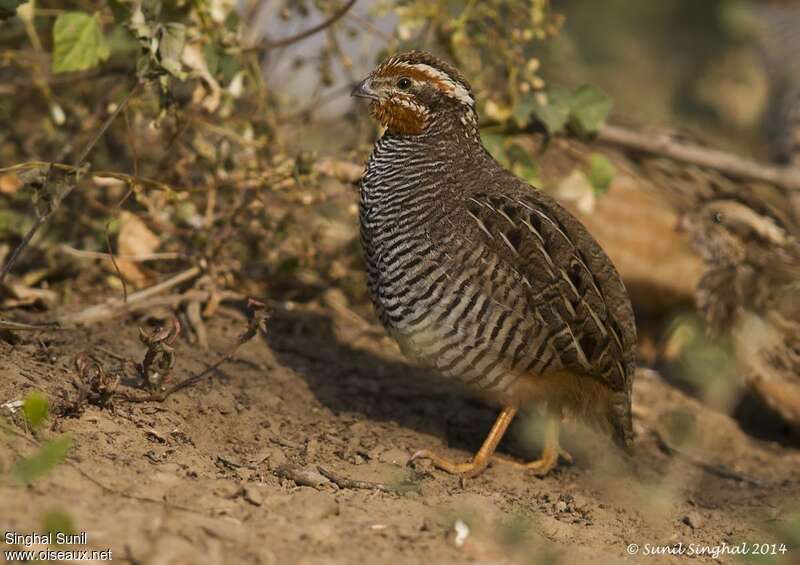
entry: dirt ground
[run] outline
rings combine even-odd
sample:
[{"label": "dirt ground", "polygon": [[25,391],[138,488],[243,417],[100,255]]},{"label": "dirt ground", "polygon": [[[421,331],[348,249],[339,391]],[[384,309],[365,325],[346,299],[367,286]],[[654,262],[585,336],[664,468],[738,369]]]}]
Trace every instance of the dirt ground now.
[{"label": "dirt ground", "polygon": [[[565,427],[565,443],[576,458],[543,480],[499,463],[466,483],[423,464],[406,465],[409,455],[425,446],[464,459],[479,446],[494,417],[494,410],[441,384],[422,370],[409,366],[374,321],[341,307],[341,297],[333,290],[319,304],[275,306],[266,332],[241,347],[234,359],[197,386],[179,391],[162,403],[134,404],[117,400],[112,411],[90,406],[81,417],[63,419],[41,437],[63,430],[76,442],[68,460],[43,479],[27,487],[0,485],[0,524],[5,531],[38,532],[44,512],[66,510],[91,549],[111,549],[114,561],[145,564],[222,563],[548,563],[685,562],[687,555],[644,555],[658,545],[690,553],[691,547],[732,548],[742,543],[785,543],[800,496],[799,450],[747,436],[732,419],[703,407],[647,370],[640,370],[635,386],[636,453],[629,462],[572,424]],[[145,349],[130,318],[82,330],[0,340],[0,405],[36,388],[54,396],[74,375],[73,361],[78,352],[91,351],[111,369],[121,364],[107,352],[139,361]],[[239,311],[224,308],[209,324],[212,349],[206,352],[180,338],[173,380],[203,370],[233,343],[245,324]],[[34,448],[19,416],[2,415],[18,427],[19,435],[1,433],[0,463],[4,466]],[[535,457],[524,438],[526,426],[519,424],[501,450],[522,457]],[[676,424],[696,430],[677,452],[668,448]],[[397,492],[349,487],[341,478],[377,483]],[[786,553],[761,562],[800,562],[799,550],[788,545]],[[727,554],[695,557],[701,562],[740,562],[743,558]],[[345,486],[341,489],[319,474],[320,467]],[[628,555],[630,544],[638,544],[639,555]]]}]

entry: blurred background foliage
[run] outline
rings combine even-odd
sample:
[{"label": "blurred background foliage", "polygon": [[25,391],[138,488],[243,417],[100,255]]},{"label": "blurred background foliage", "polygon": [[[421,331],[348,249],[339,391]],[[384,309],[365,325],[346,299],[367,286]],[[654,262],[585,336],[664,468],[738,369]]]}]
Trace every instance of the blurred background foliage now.
[{"label": "blurred background foliage", "polygon": [[[476,87],[485,143],[499,160],[536,185],[545,177],[529,132],[549,138],[566,133],[587,140],[607,121],[685,131],[702,142],[763,159],[772,158],[767,120],[775,93],[775,57],[765,57],[772,32],[761,15],[766,8],[800,3],[735,0],[358,0],[239,0],[0,0],[0,265],[7,264],[27,236],[33,236],[0,287],[0,312],[21,320],[56,317],[99,299],[148,287],[175,273],[194,272],[181,287],[299,302],[342,295],[347,306],[369,317],[358,238],[355,181],[378,129],[348,97],[351,86],[388,53],[407,48],[429,48],[453,60]],[[676,384],[722,412],[735,411],[741,386],[729,336],[712,337],[686,302],[660,318],[654,336],[643,326],[642,359],[663,360]],[[556,192],[590,215],[619,169],[606,155],[594,151],[559,182]],[[649,309],[643,298],[636,309]]]},{"label": "blurred background foliage", "polygon": [[[336,286],[358,307],[367,310],[357,235],[354,182],[377,128],[347,97],[351,85],[389,52],[410,48],[429,48],[452,59],[473,82],[478,95],[485,144],[501,162],[539,186],[543,173],[527,131],[591,137],[607,120],[685,130],[708,143],[765,158],[770,154],[763,124],[768,111],[773,73],[764,54],[764,37],[770,34],[759,11],[775,3],[738,0],[611,0],[601,3],[584,0],[390,0],[350,2],[195,0],[2,0],[0,38],[0,264],[7,263],[25,238],[34,234],[3,287],[4,307],[55,308],[94,299],[99,288],[116,292],[148,287],[165,274],[200,266],[200,286],[284,299],[308,300]],[[602,153],[593,152],[554,189],[586,213],[613,182],[618,167]],[[703,362],[679,361],[689,383],[713,383],[714,404],[730,404],[717,389],[719,376],[729,374],[723,342]],[[696,342],[703,333],[690,323],[670,343]]]}]

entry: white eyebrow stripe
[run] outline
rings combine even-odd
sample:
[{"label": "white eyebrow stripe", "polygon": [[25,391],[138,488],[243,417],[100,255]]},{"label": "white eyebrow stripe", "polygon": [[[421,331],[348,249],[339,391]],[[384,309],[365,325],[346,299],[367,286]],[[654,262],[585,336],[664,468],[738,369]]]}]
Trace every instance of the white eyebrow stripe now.
[{"label": "white eyebrow stripe", "polygon": [[402,63],[397,66],[404,66],[408,68],[413,68],[426,74],[433,79],[442,81],[451,87],[451,94],[462,103],[470,106],[474,106],[474,101],[465,87],[452,79],[449,75],[429,65],[421,63],[410,64]]}]

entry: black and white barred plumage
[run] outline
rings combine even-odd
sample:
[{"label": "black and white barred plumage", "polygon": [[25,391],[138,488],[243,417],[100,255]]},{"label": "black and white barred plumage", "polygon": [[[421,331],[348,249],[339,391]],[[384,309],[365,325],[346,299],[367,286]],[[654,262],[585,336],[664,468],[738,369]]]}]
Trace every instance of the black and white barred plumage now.
[{"label": "black and white barred plumage", "polygon": [[[585,229],[557,203],[502,168],[482,146],[470,87],[455,69],[427,54],[414,52],[388,60],[360,85],[357,94],[372,99],[373,113],[389,127],[374,148],[361,183],[360,217],[362,241],[367,262],[369,291],[379,317],[407,355],[507,406],[540,399],[575,413],[613,433],[621,445],[631,442],[630,395],[634,369],[635,329],[631,307],[621,280],[606,256]],[[405,116],[412,104],[421,107],[421,115]]]}]

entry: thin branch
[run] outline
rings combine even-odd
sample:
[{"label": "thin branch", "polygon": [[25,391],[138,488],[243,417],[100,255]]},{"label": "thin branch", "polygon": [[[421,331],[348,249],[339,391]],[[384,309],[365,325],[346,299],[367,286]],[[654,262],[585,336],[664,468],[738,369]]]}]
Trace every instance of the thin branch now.
[{"label": "thin branch", "polygon": [[[166,184],[157,180],[147,177],[140,177],[123,173],[108,171],[96,171],[85,173],[93,178],[110,178],[131,184],[138,184],[169,192],[175,192],[173,188]],[[21,171],[41,167],[50,167],[73,173],[77,172],[78,168],[64,163],[37,161],[29,161],[6,167],[0,169],[0,174]]]},{"label": "thin branch", "polygon": [[0,329],[4,330],[21,331],[66,331],[71,328],[63,328],[57,325],[50,324],[44,325],[23,323],[10,321],[0,320]]},{"label": "thin branch", "polygon": [[118,279],[122,283],[123,297],[123,302],[127,302],[128,294],[127,282],[119,267],[111,244],[110,233],[110,228],[111,220],[106,222],[104,233],[104,237],[108,251],[107,255],[110,259]]},{"label": "thin branch", "polygon": [[287,46],[305,39],[325,29],[333,24],[345,15],[356,2],[358,0],[350,0],[328,18],[319,24],[295,35],[282,39],[273,41],[265,38],[260,41],[254,46],[247,50],[264,49],[272,49]]},{"label": "thin branch", "polygon": [[[118,300],[111,304],[90,307],[92,312],[83,311],[73,316],[68,315],[58,319],[67,324],[76,324],[70,320],[76,317],[80,317],[80,324],[85,326],[125,315],[151,310],[155,308],[165,307],[173,309],[185,304],[195,301],[206,303],[214,296],[212,291],[192,289],[185,292],[154,296],[134,302],[123,302]],[[233,291],[221,291],[218,296],[221,301],[230,302],[241,302],[245,300],[245,296]]]},{"label": "thin branch", "polygon": [[[75,187],[77,183],[67,187],[56,205],[38,218],[31,228],[30,228],[5,264],[0,272],[0,282],[3,282],[23,251],[43,224],[49,219],[61,203],[72,191]],[[118,115],[127,105],[130,100],[138,91],[142,87],[142,82],[137,82],[101,127],[97,133],[93,138],[86,146],[73,166],[75,170],[79,169],[102,136],[110,125]],[[47,183],[50,175],[44,182]]]},{"label": "thin branch", "polygon": [[413,483],[393,485],[360,480],[356,480],[338,476],[330,471],[318,466],[319,473],[342,489],[354,489],[375,490],[392,493],[419,492],[419,486]]},{"label": "thin branch", "polygon": [[615,125],[606,125],[597,133],[597,138],[600,142],[671,159],[680,162],[710,168],[733,177],[767,182],[791,190],[800,190],[800,170],[789,168],[783,168],[769,165],[726,152],[678,141],[667,134],[648,134]]},{"label": "thin branch", "polygon": [[57,319],[59,323],[66,325],[82,325],[112,318],[126,313],[133,310],[135,304],[197,277],[203,272],[200,267],[194,266],[158,284],[131,294],[126,302],[115,299],[102,304],[95,305],[75,314],[61,316]]},{"label": "thin branch", "polygon": [[[113,254],[115,258],[132,262],[145,262],[163,260],[184,260],[189,258],[189,256],[181,253],[173,252],[163,252],[159,253],[153,253],[137,255],[125,255]],[[108,259],[112,258],[112,254],[101,252],[80,250],[62,243],[57,248],[67,254],[78,258],[91,259]]]},{"label": "thin branch", "polygon": [[346,19],[354,21],[364,29],[369,32],[385,41],[386,43],[390,43],[394,40],[394,36],[390,33],[384,31],[367,19],[354,13],[347,13]]},{"label": "thin branch", "polygon": [[114,111],[104,123],[96,134],[80,155],[74,166],[77,170],[82,165],[94,147],[104,134],[108,128],[118,115],[122,111],[126,108],[128,103],[133,96],[137,94],[143,83],[138,81],[134,86],[117,106]]}]

